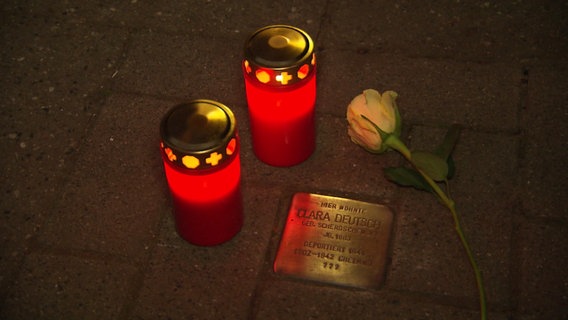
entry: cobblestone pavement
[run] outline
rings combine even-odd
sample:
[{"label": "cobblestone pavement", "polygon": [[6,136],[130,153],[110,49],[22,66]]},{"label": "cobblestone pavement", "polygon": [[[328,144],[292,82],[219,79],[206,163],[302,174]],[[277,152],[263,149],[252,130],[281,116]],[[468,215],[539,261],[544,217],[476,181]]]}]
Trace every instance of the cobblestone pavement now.
[{"label": "cobblestone pavement", "polygon": [[[382,167],[403,164],[399,154],[373,155],[351,143],[346,133],[345,109],[350,100],[364,89],[395,90],[404,122],[403,137],[414,150],[436,146],[449,124],[458,123],[464,128],[453,155],[458,169],[451,183],[466,234],[485,279],[490,320],[568,319],[568,225],[566,208],[568,115],[568,2],[555,0],[503,1],[369,1],[314,0],[310,1],[63,1],[5,0],[1,7],[1,53],[0,166],[2,173],[0,232],[0,319],[480,319],[474,275],[455,232],[450,213],[430,195],[391,184],[382,176]],[[171,213],[172,206],[159,153],[159,120],[172,105],[197,98],[217,100],[234,109],[241,137],[242,181],[245,221],[241,232],[231,241],[217,247],[199,247],[186,243],[176,234]],[[273,24],[289,24],[306,30],[314,40],[318,62],[316,116],[317,138],[315,152],[307,161],[287,169],[268,166],[254,157],[241,64],[244,42],[256,29]],[[350,288],[274,274],[272,267],[292,196],[297,192],[317,193],[388,205],[395,212],[384,285],[371,289]]]}]

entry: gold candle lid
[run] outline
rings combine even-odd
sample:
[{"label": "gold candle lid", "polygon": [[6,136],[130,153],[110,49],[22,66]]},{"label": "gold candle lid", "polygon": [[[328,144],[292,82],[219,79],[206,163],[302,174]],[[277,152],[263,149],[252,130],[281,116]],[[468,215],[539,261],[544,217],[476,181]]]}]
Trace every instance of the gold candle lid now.
[{"label": "gold candle lid", "polygon": [[175,165],[181,168],[198,171],[221,168],[238,153],[238,141],[235,118],[233,113],[227,106],[214,101],[201,99],[178,105],[169,110],[161,121],[160,132],[162,140],[160,146],[165,158]]},{"label": "gold candle lid", "polygon": [[295,27],[284,25],[272,25],[260,29],[253,33],[247,41],[245,45],[243,67],[245,74],[258,83],[276,87],[285,87],[299,82],[310,77],[315,71],[316,64],[314,51],[314,43],[308,34],[304,31]]}]

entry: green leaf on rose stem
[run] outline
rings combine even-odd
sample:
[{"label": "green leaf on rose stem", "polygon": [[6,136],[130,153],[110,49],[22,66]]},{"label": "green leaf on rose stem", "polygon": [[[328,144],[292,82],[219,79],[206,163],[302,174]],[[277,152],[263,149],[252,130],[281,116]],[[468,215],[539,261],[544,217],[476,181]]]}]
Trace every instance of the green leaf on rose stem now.
[{"label": "green leaf on rose stem", "polygon": [[439,156],[443,159],[448,160],[460,136],[461,126],[457,124],[452,124],[448,129],[445,136],[443,141],[440,145],[434,152],[435,154]]},{"label": "green leaf on rose stem", "polygon": [[387,179],[402,186],[409,187],[413,187],[419,190],[425,190],[423,191],[433,192],[431,187],[417,171],[408,168],[402,167],[393,167],[384,169],[385,175]]},{"label": "green leaf on rose stem", "polygon": [[447,178],[448,180],[452,179],[455,173],[456,168],[455,163],[452,156],[450,155],[447,160],[448,169],[448,173]]},{"label": "green leaf on rose stem", "polygon": [[461,126],[457,124],[452,124],[448,129],[445,136],[443,141],[440,145],[434,152],[437,155],[446,160],[448,166],[448,170],[447,179],[450,179],[454,176],[456,167],[455,168],[455,163],[451,155],[459,138],[461,130]]},{"label": "green leaf on rose stem", "polygon": [[421,170],[431,178],[435,181],[443,181],[447,179],[448,173],[448,165],[446,160],[435,154],[427,152],[416,151],[411,153],[411,160],[414,165]]}]

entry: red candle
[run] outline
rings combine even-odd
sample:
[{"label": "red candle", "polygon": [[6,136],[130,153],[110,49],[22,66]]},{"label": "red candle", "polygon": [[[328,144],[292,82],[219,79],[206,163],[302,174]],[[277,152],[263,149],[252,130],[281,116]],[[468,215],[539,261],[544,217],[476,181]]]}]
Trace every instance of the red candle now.
[{"label": "red candle", "polygon": [[263,27],[250,37],[245,46],[245,58],[243,62],[243,68],[254,152],[261,161],[274,166],[290,166],[298,164],[309,158],[315,148],[315,123],[314,118],[316,94],[316,65],[313,50],[313,42],[307,33],[297,28],[283,25]]},{"label": "red candle", "polygon": [[208,100],[196,100],[189,103],[179,105],[171,109],[163,119],[160,128],[162,140],[161,150],[167,182],[173,198],[175,224],[178,234],[187,241],[196,245],[209,246],[220,244],[233,238],[241,229],[243,222],[243,210],[240,186],[240,168],[239,139],[237,134],[235,117],[230,109],[219,103]]}]

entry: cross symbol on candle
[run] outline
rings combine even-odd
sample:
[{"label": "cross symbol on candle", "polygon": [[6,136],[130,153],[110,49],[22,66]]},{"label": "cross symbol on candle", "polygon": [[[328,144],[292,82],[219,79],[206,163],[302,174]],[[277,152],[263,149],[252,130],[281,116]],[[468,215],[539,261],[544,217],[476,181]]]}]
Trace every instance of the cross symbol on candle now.
[{"label": "cross symbol on candle", "polygon": [[218,152],[215,152],[211,153],[210,157],[206,158],[205,162],[209,164],[212,166],[216,166],[218,163],[222,158],[223,157],[222,154],[216,153]]},{"label": "cross symbol on candle", "polygon": [[285,85],[289,82],[288,81],[292,79],[292,75],[290,75],[286,72],[282,72],[281,74],[276,76],[276,80],[280,82],[284,85]]}]

